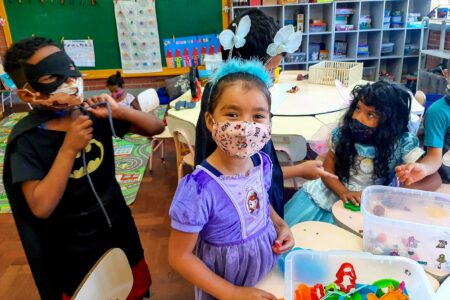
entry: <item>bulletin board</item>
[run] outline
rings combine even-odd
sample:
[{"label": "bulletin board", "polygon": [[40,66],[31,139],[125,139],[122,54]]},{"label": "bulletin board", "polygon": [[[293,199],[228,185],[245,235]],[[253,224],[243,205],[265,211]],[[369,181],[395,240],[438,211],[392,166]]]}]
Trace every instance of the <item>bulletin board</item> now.
[{"label": "bulletin board", "polygon": [[[8,40],[14,42],[33,35],[38,36],[43,36],[51,38],[59,43],[63,37],[67,39],[93,39],[95,46],[95,54],[96,66],[92,68],[81,68],[87,70],[97,70],[120,69],[121,65],[120,53],[114,11],[114,0],[95,0],[92,6],[92,0],[43,0],[39,1],[25,0],[0,1],[0,16],[4,18],[6,12],[7,24],[4,28]],[[158,23],[158,29],[161,47],[163,38],[201,34],[220,33],[223,27],[222,18],[222,0],[156,0],[156,8]],[[162,48],[160,53],[164,53]]]}]

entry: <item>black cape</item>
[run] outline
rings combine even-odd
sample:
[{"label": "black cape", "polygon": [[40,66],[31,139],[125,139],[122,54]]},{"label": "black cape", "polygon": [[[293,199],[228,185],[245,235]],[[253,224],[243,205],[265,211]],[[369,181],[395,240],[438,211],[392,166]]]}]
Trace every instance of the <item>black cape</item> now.
[{"label": "black cape", "polygon": [[53,111],[37,110],[31,112],[16,124],[11,133],[8,139],[4,161],[4,168],[3,181],[7,195],[18,231],[36,284],[40,295],[42,299],[62,299],[62,288],[59,278],[65,275],[58,272],[55,259],[53,244],[58,242],[51,239],[47,229],[50,223],[33,215],[28,205],[22,192],[21,184],[12,184],[11,162],[10,155],[14,148],[16,138],[22,134],[57,116]]}]

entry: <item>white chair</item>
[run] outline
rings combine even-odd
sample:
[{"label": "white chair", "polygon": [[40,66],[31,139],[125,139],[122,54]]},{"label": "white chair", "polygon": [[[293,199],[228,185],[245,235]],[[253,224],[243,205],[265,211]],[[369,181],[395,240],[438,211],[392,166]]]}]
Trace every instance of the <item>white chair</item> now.
[{"label": "white chair", "polygon": [[[1,95],[2,107],[2,112],[5,112],[5,104],[8,100],[9,101],[9,105],[11,109],[12,107],[12,98],[13,92],[10,90],[2,90],[4,91],[0,91]],[[5,95],[6,94],[8,95]]]},{"label": "white chair", "polygon": [[[148,113],[153,112],[157,109],[160,104],[159,99],[157,93],[155,89],[150,88],[142,92],[137,96],[139,105],[142,111]],[[164,160],[164,140],[173,138],[166,125],[165,130],[160,134],[156,135],[151,138],[151,150],[152,152],[149,159],[149,171],[152,172],[153,156],[157,149],[161,146],[161,160]]]},{"label": "white chair", "polygon": [[167,124],[172,135],[174,139],[176,150],[178,178],[179,181],[183,176],[183,166],[187,165],[193,168],[195,166],[194,159],[195,151],[194,153],[195,139],[195,125],[187,121],[176,118],[175,117],[167,116]]},{"label": "white chair", "polygon": [[109,250],[99,259],[86,276],[76,291],[72,299],[77,300],[104,299],[126,299],[132,289],[133,281],[132,271],[125,253],[120,248],[114,248]]},{"label": "white chair", "polygon": [[[272,139],[276,153],[280,163],[286,163],[290,166],[294,165],[294,162],[298,162],[302,160],[306,157],[307,151],[307,143],[304,137],[300,135],[273,135]],[[296,178],[292,178],[294,188],[298,190],[298,184]]]}]

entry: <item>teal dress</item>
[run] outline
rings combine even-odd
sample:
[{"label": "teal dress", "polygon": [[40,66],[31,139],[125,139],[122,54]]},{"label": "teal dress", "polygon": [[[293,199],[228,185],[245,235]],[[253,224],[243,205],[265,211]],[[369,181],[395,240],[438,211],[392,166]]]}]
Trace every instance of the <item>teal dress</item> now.
[{"label": "teal dress", "polygon": [[[334,203],[339,200],[338,196],[326,187],[320,178],[304,184],[302,189],[296,192],[292,198],[285,204],[285,214],[284,218],[288,225],[292,226],[300,222],[307,221],[321,221],[330,223],[334,223],[331,212],[331,208]],[[375,147],[373,146],[356,143],[355,146],[357,154],[354,161],[354,164],[350,170],[350,177],[347,183],[342,183],[351,191],[361,191],[366,187],[372,185],[380,185],[385,182],[385,178],[374,178],[374,169]],[[394,156],[390,164],[390,179],[395,177],[394,169],[397,165],[414,162],[425,153],[419,146],[419,142],[416,136],[406,131],[400,139],[394,153]],[[336,145],[339,137],[340,128],[336,128],[332,133],[330,151],[334,151]]]}]

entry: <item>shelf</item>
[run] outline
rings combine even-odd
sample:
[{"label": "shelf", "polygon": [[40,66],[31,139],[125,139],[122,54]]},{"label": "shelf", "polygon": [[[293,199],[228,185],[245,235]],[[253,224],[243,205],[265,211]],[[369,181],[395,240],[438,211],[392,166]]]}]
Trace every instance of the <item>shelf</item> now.
[{"label": "shelf", "polygon": [[309,63],[305,61],[303,62],[283,62],[284,65],[300,65]]},{"label": "shelf", "polygon": [[357,31],[359,30],[354,30],[340,31],[335,30],[334,33],[337,34],[353,33],[359,32]]},{"label": "shelf", "polygon": [[419,58],[419,55],[405,55],[402,57],[407,58]]},{"label": "shelf", "polygon": [[[284,6],[280,4],[276,4],[278,5],[265,5],[249,6],[241,6],[233,7],[233,9],[243,9],[260,8],[271,8],[275,7],[280,8]],[[300,4],[295,4],[298,5]]]},{"label": "shelf", "polygon": [[384,31],[400,31],[406,29],[403,27],[401,28],[391,28],[381,29]]},{"label": "shelf", "polygon": [[376,60],[380,58],[379,56],[370,56],[366,57],[357,57],[356,60]]},{"label": "shelf", "polygon": [[377,32],[383,30],[380,28],[377,28],[373,29],[360,29],[359,32]]},{"label": "shelf", "polygon": [[441,58],[444,59],[448,59],[450,56],[450,51],[446,50],[442,51],[438,50],[422,50],[422,54],[429,55],[435,57]]},{"label": "shelf", "polygon": [[387,55],[385,56],[380,56],[380,59],[394,59],[401,58],[404,56],[402,55]]},{"label": "shelf", "polygon": [[309,32],[308,35],[327,35],[333,33],[329,31],[326,32]]}]

